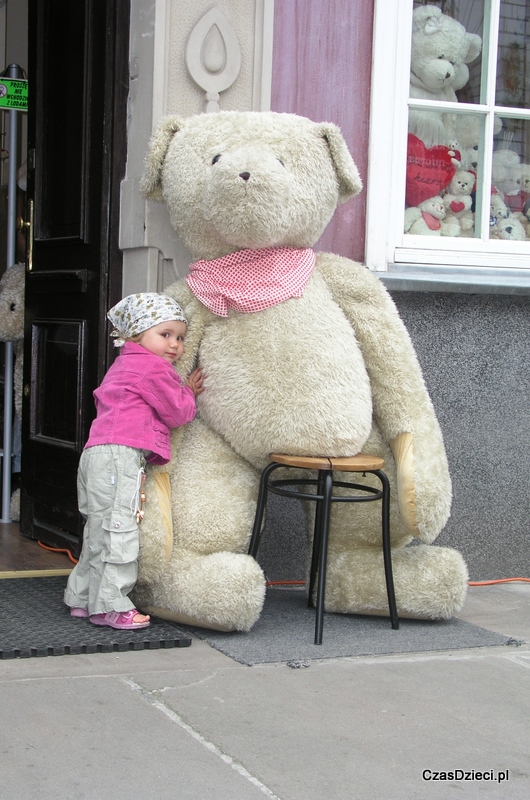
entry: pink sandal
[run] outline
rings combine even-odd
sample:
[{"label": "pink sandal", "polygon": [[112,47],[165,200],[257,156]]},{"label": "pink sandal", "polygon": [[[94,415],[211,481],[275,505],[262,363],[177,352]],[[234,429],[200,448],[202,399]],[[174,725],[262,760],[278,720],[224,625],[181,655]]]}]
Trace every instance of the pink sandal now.
[{"label": "pink sandal", "polygon": [[70,616],[77,618],[86,618],[89,616],[88,611],[87,609],[78,607],[71,607],[70,610]]},{"label": "pink sandal", "polygon": [[115,629],[126,630],[139,629],[148,627],[150,623],[149,619],[145,622],[137,623],[133,622],[134,618],[139,613],[136,609],[132,609],[126,612],[119,612],[113,611],[105,613],[92,615],[90,617],[90,622],[95,625],[111,627]]}]

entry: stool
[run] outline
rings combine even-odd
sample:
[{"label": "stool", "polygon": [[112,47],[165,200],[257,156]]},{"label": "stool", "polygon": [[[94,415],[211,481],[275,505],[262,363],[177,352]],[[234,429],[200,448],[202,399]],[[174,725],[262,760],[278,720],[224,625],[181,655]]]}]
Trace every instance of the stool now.
[{"label": "stool", "polygon": [[[309,589],[308,606],[313,606],[312,598],[318,574],[315,631],[315,644],[322,645],[325,587],[330,511],[332,502],[363,502],[382,501],[382,539],[385,576],[391,625],[396,631],[399,627],[392,572],[389,517],[390,497],[390,486],[388,478],[383,471],[384,459],[373,455],[361,454],[350,457],[313,457],[270,454],[270,464],[262,471],[255,518],[248,553],[256,559],[260,542],[263,517],[269,492],[286,497],[315,501],[316,509]],[[363,484],[349,483],[334,479],[332,471],[375,474],[382,484],[380,489]],[[318,470],[318,479],[269,480],[272,473],[280,467]],[[333,495],[333,487],[355,490],[364,494]],[[302,490],[307,486],[316,486],[317,492],[313,494]],[[300,491],[288,487],[302,487]]]}]

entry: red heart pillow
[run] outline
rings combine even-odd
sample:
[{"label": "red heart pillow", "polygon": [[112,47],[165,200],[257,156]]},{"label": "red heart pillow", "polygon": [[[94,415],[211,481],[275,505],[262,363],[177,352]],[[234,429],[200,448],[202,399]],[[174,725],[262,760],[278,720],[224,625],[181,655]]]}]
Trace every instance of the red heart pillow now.
[{"label": "red heart pillow", "polygon": [[455,213],[457,213],[464,210],[465,206],[464,202],[460,201],[452,201],[450,204],[450,209]]},{"label": "red heart pillow", "polygon": [[451,181],[456,171],[456,167],[452,162],[453,158],[459,159],[460,154],[442,145],[427,148],[421,140],[413,134],[408,134],[406,182],[406,206],[416,206],[424,200],[435,196],[445,189]]}]

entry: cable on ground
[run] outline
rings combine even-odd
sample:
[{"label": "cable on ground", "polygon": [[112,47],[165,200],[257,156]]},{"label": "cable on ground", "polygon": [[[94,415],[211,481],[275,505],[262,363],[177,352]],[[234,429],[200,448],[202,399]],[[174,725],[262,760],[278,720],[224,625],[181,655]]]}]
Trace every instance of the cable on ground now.
[{"label": "cable on ground", "polygon": [[69,559],[72,563],[77,564],[78,560],[74,558],[70,550],[61,548],[56,548],[46,545],[39,540],[37,542],[39,546],[48,551],[67,554]]}]

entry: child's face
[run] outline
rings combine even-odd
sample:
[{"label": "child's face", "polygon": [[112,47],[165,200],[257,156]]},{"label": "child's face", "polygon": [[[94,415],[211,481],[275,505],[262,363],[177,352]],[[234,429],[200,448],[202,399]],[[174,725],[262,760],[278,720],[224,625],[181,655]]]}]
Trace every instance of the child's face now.
[{"label": "child's face", "polygon": [[138,343],[152,353],[163,358],[165,360],[173,363],[180,358],[184,350],[184,340],[186,332],[186,324],[181,321],[165,321],[150,328],[141,334]]}]

